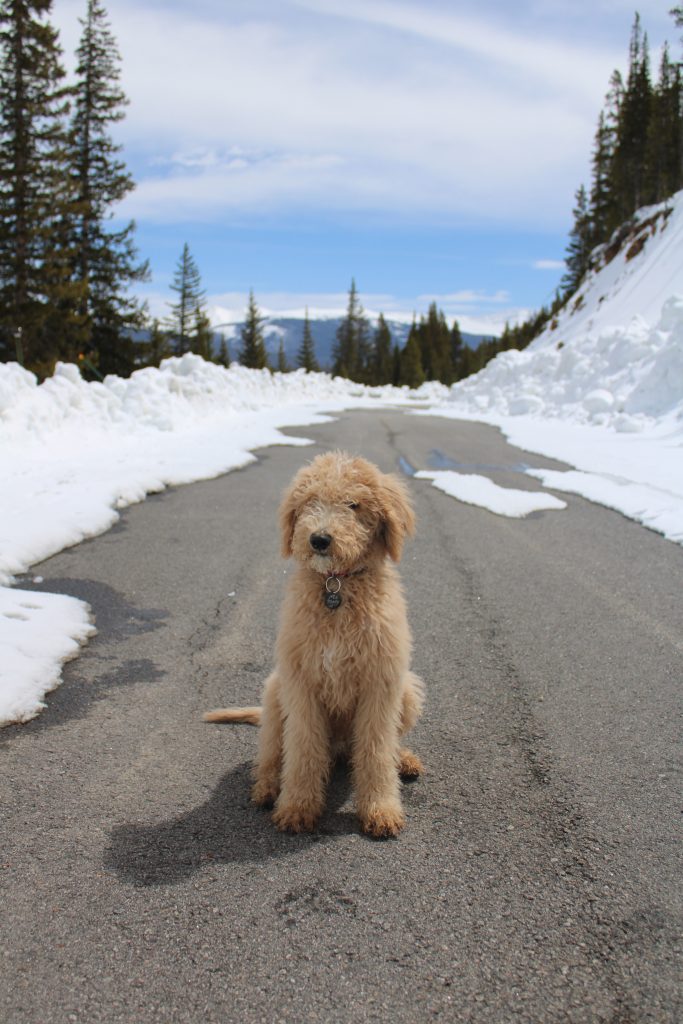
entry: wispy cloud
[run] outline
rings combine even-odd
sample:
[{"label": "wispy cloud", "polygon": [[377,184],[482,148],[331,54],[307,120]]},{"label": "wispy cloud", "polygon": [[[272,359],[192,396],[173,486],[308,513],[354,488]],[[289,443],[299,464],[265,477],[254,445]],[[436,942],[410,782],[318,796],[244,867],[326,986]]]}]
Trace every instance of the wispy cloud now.
[{"label": "wispy cloud", "polygon": [[566,264],[563,260],[553,259],[539,259],[534,261],[532,265],[535,270],[545,270],[556,271],[565,269]]},{"label": "wispy cloud", "polygon": [[[401,219],[432,215],[462,221],[565,222],[567,203],[584,169],[598,103],[617,55],[609,48],[563,42],[501,27],[490,19],[466,17],[431,1],[419,5],[382,0],[260,0],[254,4],[157,6],[113,0],[108,7],[124,60],[123,84],[132,101],[122,131],[140,186],[121,212],[160,221],[197,218],[229,219],[237,213],[282,210],[374,211]],[[64,21],[66,45],[73,41],[80,1],[57,0],[56,13]]]}]

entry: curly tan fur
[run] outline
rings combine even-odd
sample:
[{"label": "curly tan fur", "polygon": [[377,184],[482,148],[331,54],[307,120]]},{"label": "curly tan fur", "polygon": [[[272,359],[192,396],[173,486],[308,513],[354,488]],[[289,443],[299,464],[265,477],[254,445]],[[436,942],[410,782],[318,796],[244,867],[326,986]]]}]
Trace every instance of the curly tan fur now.
[{"label": "curly tan fur", "polygon": [[[423,683],[410,670],[411,637],[398,573],[388,559],[399,562],[404,539],[414,531],[414,518],[405,485],[394,476],[383,474],[366,460],[337,452],[319,456],[299,471],[284,496],[280,510],[283,556],[293,556],[298,564],[284,600],[276,649],[276,668],[265,683],[262,708],[224,709],[204,716],[211,721],[249,721],[261,727],[252,798],[260,806],[274,806],[273,819],[279,829],[297,833],[313,829],[323,809],[327,779],[335,756],[347,756],[351,761],[357,809],[363,831],[378,838],[397,835],[404,824],[399,777],[415,778],[423,770],[418,756],[400,746],[399,738],[415,724],[423,703]],[[333,571],[340,576],[342,605],[332,610],[325,605],[325,580]],[[326,552],[315,551],[311,539],[322,534],[331,538]]]}]

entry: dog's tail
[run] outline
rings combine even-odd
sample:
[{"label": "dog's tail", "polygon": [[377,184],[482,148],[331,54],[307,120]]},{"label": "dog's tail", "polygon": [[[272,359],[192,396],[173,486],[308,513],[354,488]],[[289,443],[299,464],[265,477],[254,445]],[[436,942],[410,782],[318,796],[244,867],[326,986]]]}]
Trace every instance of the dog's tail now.
[{"label": "dog's tail", "polygon": [[227,723],[246,723],[254,725],[259,725],[261,721],[262,709],[260,706],[218,709],[208,712],[203,715],[203,719],[208,722]]}]

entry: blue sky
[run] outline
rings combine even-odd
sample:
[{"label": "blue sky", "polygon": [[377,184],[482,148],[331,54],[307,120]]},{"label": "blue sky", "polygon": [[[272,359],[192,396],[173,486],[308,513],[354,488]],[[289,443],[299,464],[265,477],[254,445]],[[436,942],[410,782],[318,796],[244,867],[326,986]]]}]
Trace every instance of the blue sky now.
[{"label": "blue sky", "polygon": [[[153,313],[164,315],[174,269],[184,242],[188,242],[218,318],[242,312],[250,287],[265,311],[335,311],[343,307],[352,275],[368,310],[411,315],[435,300],[467,330],[495,330],[507,319],[550,300],[558,284],[576,186],[588,177],[593,132],[613,67],[625,67],[634,6],[621,0],[519,0],[515,5],[496,0],[196,0],[192,3],[155,0],[110,0],[106,5],[123,60],[122,82],[131,104],[116,132],[138,186],[118,213],[136,219],[139,253],[150,260],[153,278],[142,290]],[[679,51],[676,27],[667,12],[672,2],[638,4],[652,46],[654,69],[664,37]],[[77,42],[85,0],[54,0],[53,21],[59,27],[67,65]]]}]

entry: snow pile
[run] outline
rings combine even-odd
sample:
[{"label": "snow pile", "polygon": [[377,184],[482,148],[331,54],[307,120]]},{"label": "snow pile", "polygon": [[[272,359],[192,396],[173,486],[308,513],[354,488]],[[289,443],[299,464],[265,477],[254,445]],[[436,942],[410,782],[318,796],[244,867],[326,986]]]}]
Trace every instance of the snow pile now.
[{"label": "snow pile", "polygon": [[678,542],[683,544],[683,191],[665,205],[643,209],[612,242],[594,253],[599,268],[592,272],[567,307],[526,350],[502,352],[478,374],[453,386],[447,397],[429,411],[452,418],[474,419],[495,424],[519,447],[571,463],[578,471],[569,473],[535,471],[533,475],[552,488],[574,492],[615,509]]},{"label": "snow pile", "polygon": [[511,350],[500,354],[478,374],[454,386],[448,400],[469,413],[493,412],[503,416],[531,415],[568,419],[576,423],[606,426],[620,432],[640,432],[668,417],[674,430],[677,425],[683,430],[683,300],[682,296],[667,299],[655,326],[650,326],[639,316],[627,324],[604,328],[601,332],[568,337],[566,342],[555,333],[552,344],[547,334],[522,352]]}]

